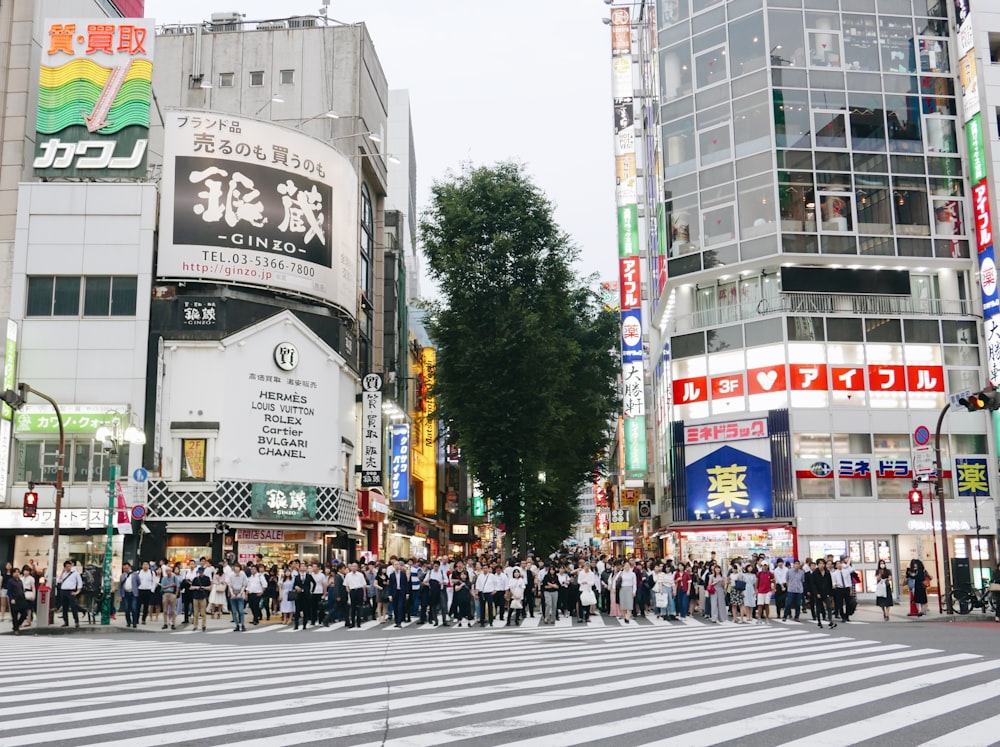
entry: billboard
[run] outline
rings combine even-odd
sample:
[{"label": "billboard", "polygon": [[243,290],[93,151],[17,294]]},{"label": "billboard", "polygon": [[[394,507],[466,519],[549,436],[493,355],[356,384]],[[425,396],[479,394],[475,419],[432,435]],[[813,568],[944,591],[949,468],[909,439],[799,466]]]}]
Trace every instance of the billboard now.
[{"label": "billboard", "polygon": [[42,46],[36,124],[34,171],[35,176],[100,178],[145,177],[151,97],[154,20],[142,18],[127,19],[46,19],[44,42]]},{"label": "billboard", "polygon": [[252,119],[202,111],[172,110],[165,112],[165,137],[157,276],[163,279],[192,280],[254,286],[310,297],[341,308],[353,317],[356,313],[358,224],[357,209],[357,177],[348,157],[320,141],[299,132]]},{"label": "billboard", "polygon": [[395,502],[407,502],[409,498],[409,487],[410,437],[409,426],[405,425],[392,425],[391,438],[390,491],[390,501]]},{"label": "billboard", "polygon": [[122,16],[140,18],[144,16],[144,4],[145,0],[112,0],[113,5],[118,9]]}]

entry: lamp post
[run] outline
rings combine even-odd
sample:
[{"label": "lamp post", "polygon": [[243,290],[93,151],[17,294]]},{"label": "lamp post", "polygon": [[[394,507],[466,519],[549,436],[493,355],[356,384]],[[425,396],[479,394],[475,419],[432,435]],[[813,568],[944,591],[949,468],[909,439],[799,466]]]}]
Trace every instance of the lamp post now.
[{"label": "lamp post", "polygon": [[944,419],[951,407],[950,403],[942,408],[937,422],[935,434],[935,456],[937,472],[937,477],[935,485],[935,490],[938,501],[940,517],[944,568],[943,570],[946,599],[945,601],[947,613],[953,615],[953,606],[951,594],[952,586],[948,532],[947,534],[945,503],[943,488],[943,465],[941,459],[941,432]]},{"label": "lamp post", "polygon": [[108,502],[106,529],[106,538],[102,577],[102,592],[101,625],[110,625],[113,606],[112,585],[113,534],[118,462],[118,449],[123,440],[129,444],[145,444],[145,435],[140,429],[132,425],[123,428],[122,413],[112,412],[112,417],[107,425],[100,426],[94,437],[101,442],[104,450],[108,452],[111,460],[109,471]]},{"label": "lamp post", "polygon": [[[34,484],[53,484],[55,488],[55,507],[53,525],[53,537],[48,559],[49,589],[54,590],[56,586],[56,564],[60,531],[60,518],[63,493],[63,484],[65,456],[65,442],[64,425],[60,410],[54,399],[22,382],[18,384],[18,391],[6,390],[0,395],[1,400],[15,410],[20,409],[25,403],[26,394],[33,393],[45,400],[53,407],[57,420],[59,432],[59,447],[55,483],[38,482]],[[50,623],[48,610],[52,608],[50,595],[49,608],[45,608],[40,605],[38,611],[39,627],[47,627]]]}]

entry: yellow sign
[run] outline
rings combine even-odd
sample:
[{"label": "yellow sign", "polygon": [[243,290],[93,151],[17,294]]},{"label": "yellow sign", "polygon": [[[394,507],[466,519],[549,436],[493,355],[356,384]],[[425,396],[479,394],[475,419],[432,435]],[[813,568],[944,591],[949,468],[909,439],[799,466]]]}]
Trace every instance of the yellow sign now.
[{"label": "yellow sign", "polygon": [[624,489],[622,492],[622,498],[621,505],[626,506],[637,506],[640,492],[636,489]]},{"label": "yellow sign", "polygon": [[613,531],[621,531],[628,530],[631,525],[627,522],[610,522],[610,529]]}]

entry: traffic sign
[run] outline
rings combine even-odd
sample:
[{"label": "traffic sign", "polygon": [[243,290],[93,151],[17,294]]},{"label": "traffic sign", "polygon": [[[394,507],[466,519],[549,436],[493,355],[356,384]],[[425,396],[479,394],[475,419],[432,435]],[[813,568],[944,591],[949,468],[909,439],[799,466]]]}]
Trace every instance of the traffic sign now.
[{"label": "traffic sign", "polygon": [[146,509],[144,505],[134,505],[131,510],[131,516],[133,520],[140,521],[144,519],[147,513]]},{"label": "traffic sign", "polygon": [[930,439],[930,431],[926,426],[922,425],[916,428],[913,434],[914,442],[921,447],[927,445]]},{"label": "traffic sign", "polygon": [[144,483],[148,478],[148,471],[141,467],[134,470],[132,474],[132,478],[135,482],[140,483]]},{"label": "traffic sign", "polygon": [[652,518],[652,501],[647,499],[638,500],[638,519],[648,519]]},{"label": "traffic sign", "polygon": [[615,509],[611,511],[611,523],[620,523],[628,521],[628,511],[623,509]]}]

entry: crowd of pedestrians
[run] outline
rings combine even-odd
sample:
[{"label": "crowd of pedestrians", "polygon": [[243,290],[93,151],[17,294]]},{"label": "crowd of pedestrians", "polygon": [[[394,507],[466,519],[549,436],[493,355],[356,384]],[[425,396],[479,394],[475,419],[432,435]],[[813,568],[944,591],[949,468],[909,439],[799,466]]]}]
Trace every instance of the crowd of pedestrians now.
[{"label": "crowd of pedestrians", "polygon": [[[181,564],[143,562],[136,569],[126,562],[115,582],[116,610],[124,615],[127,628],[152,623],[167,631],[186,624],[206,632],[208,618],[230,617],[236,632],[276,616],[295,630],[339,624],[355,630],[371,619],[398,627],[413,621],[420,625],[469,627],[520,626],[525,618],[539,615],[544,626],[568,617],[584,624],[599,612],[629,624],[636,617],[657,616],[669,621],[699,615],[713,623],[766,624],[773,619],[800,621],[803,613],[821,628],[849,622],[856,609],[860,577],[847,556],[788,561],[759,555],[719,563],[714,554],[707,560],[619,558],[576,551],[505,561],[490,555],[424,560],[391,557],[387,561],[310,563],[293,560],[286,565],[265,567],[262,556],[254,563],[212,563],[206,558]],[[28,565],[4,570],[1,614],[9,609],[15,634],[31,620],[41,573]],[[74,563],[67,560],[58,580],[56,599],[67,627],[70,612],[79,628],[77,599],[85,584]],[[932,579],[920,560],[912,560],[902,580],[910,597],[910,615],[923,616],[927,611],[927,589]],[[883,560],[876,569],[875,600],[886,621],[898,598],[890,569]]]}]

